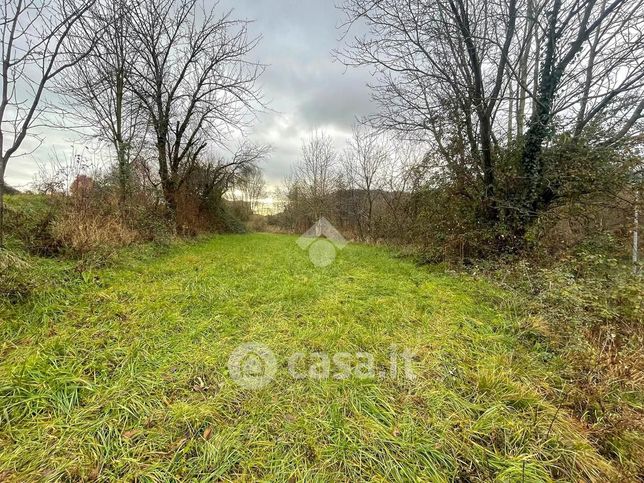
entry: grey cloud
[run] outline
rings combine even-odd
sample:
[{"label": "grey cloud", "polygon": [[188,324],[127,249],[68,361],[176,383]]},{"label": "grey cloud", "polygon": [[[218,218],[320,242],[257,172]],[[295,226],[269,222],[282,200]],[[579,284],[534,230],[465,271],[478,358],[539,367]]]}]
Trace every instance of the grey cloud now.
[{"label": "grey cloud", "polygon": [[356,118],[369,113],[371,108],[370,97],[362,79],[351,78],[347,73],[344,78],[330,78],[328,83],[318,88],[306,101],[301,104],[299,109],[305,121],[311,126],[335,124],[347,130],[354,122]]},{"label": "grey cloud", "polygon": [[299,156],[301,142],[314,128],[326,129],[334,138],[339,148],[344,142],[356,117],[371,113],[371,104],[366,84],[369,78],[368,73],[346,68],[332,58],[332,50],[341,46],[339,39],[341,32],[336,28],[341,21],[341,13],[334,6],[332,1],[308,0],[259,1],[255,0],[236,1],[234,7],[238,16],[256,19],[251,28],[253,33],[262,33],[263,39],[256,53],[258,61],[270,64],[261,82],[266,97],[275,113],[262,115],[257,125],[249,136],[256,141],[270,143],[273,147],[272,158],[265,163],[264,170],[269,184],[279,184]]},{"label": "grey cloud", "polygon": [[[259,83],[271,110],[260,114],[255,125],[247,134],[250,139],[260,143],[267,143],[273,146],[272,157],[263,165],[269,185],[277,185],[288,173],[293,163],[299,157],[301,141],[315,128],[326,129],[335,139],[339,147],[345,141],[355,117],[370,113],[372,109],[366,84],[369,79],[367,72],[348,69],[334,61],[331,51],[341,46],[339,39],[341,32],[336,28],[341,22],[342,13],[335,8],[333,0],[221,0],[217,8],[223,11],[233,9],[232,17],[253,20],[248,30],[251,36],[262,35],[262,40],[253,54],[253,59],[269,66]],[[10,182],[21,184],[31,181],[36,166],[33,161],[19,166],[19,162],[10,163],[7,174]],[[33,157],[46,160],[53,144],[61,144],[62,134],[47,134],[44,146]],[[212,0],[206,0],[206,7],[213,4]]]}]

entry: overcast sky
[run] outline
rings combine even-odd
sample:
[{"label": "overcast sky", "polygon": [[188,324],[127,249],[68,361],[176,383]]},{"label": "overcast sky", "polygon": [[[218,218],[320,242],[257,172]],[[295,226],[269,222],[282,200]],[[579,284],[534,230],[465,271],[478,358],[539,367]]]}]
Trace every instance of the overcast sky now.
[{"label": "overcast sky", "polygon": [[[263,166],[267,182],[272,186],[280,184],[299,155],[302,140],[315,128],[323,129],[333,136],[339,148],[349,135],[351,126],[356,117],[372,112],[368,91],[365,85],[369,79],[369,73],[364,70],[348,69],[334,60],[331,51],[341,45],[341,32],[336,28],[342,20],[342,13],[334,7],[334,0],[221,0],[218,9],[234,9],[233,16],[254,21],[250,28],[251,35],[262,35],[262,39],[254,54],[255,59],[268,66],[259,83],[272,111],[260,114],[254,128],[249,133],[249,138],[259,143],[267,143],[273,147],[272,156]],[[11,161],[6,172],[8,184],[21,187],[31,182],[36,171],[37,161],[46,162],[54,149],[60,155],[70,154],[74,138],[70,133],[49,131],[45,133],[43,144],[34,154]]]}]

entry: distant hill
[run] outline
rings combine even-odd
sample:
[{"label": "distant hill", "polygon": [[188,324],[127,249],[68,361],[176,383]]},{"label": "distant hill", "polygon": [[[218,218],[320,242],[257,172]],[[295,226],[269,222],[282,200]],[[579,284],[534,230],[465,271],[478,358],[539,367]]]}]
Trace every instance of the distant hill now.
[{"label": "distant hill", "polygon": [[4,193],[10,195],[20,194],[20,191],[8,185],[5,185],[4,189]]}]

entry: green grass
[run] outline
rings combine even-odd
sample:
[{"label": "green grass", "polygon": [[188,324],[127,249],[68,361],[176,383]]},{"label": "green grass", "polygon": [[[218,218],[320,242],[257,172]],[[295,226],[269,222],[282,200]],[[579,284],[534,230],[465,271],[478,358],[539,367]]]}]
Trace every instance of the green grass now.
[{"label": "green grass", "polygon": [[[504,293],[467,277],[433,272],[393,257],[383,249],[352,244],[340,252],[335,262],[324,269],[313,266],[291,236],[258,234],[221,236],[160,250],[129,251],[113,267],[79,273],[71,262],[46,262],[52,280],[21,303],[0,302],[0,480],[107,480],[174,481],[178,480],[449,481],[482,481],[604,480],[614,476],[611,464],[599,455],[587,440],[583,429],[558,407],[560,362],[522,329]],[[413,350],[415,379],[395,378],[293,379],[285,362],[293,352],[370,352],[380,369],[387,367],[391,345]],[[234,348],[245,342],[262,342],[274,352],[279,364],[274,382],[259,390],[242,389],[228,376],[227,361]]]},{"label": "green grass", "polygon": [[15,229],[17,224],[26,220],[43,218],[51,208],[51,198],[45,195],[35,194],[18,194],[14,195],[5,195],[4,199],[6,214],[5,212],[8,233],[11,233],[12,229]]},{"label": "green grass", "polygon": [[42,226],[52,215],[55,205],[55,199],[46,195],[36,194],[17,194],[4,196],[5,212],[5,243],[8,248],[14,250],[33,249],[34,235],[42,231]]}]

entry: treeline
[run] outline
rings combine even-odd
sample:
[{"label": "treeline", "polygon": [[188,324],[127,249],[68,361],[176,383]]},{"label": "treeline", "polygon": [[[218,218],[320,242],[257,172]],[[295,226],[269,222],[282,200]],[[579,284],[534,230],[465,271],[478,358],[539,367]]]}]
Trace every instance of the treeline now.
[{"label": "treeline", "polygon": [[[473,0],[423,1],[377,0],[348,0],[344,2],[346,47],[335,55],[348,66],[370,68],[375,73],[371,93],[380,110],[362,121],[373,133],[355,133],[345,154],[330,153],[324,136],[315,135],[305,147],[288,192],[288,207],[282,223],[292,226],[305,224],[321,214],[348,228],[360,238],[401,240],[421,247],[434,258],[455,253],[467,256],[523,251],[540,238],[566,244],[607,228],[622,236],[632,229],[643,178],[642,150],[644,119],[644,10],[641,0],[513,0],[500,2]],[[419,145],[421,153],[407,158],[397,145],[381,145],[391,134]],[[361,24],[360,34],[352,35],[356,25]]]},{"label": "treeline", "polygon": [[355,126],[352,137],[347,142],[344,151],[338,151],[331,137],[322,131],[315,131],[302,145],[302,157],[294,166],[282,189],[282,195],[285,204],[284,211],[271,217],[270,222],[290,231],[304,232],[321,217],[325,217],[350,237],[365,241],[385,240],[402,242],[408,239],[410,224],[414,211],[413,200],[418,181],[417,167],[422,157],[422,153],[416,144],[385,136],[363,126]]},{"label": "treeline", "polygon": [[[264,68],[249,58],[259,39],[248,37],[247,22],[232,18],[231,13],[205,9],[195,0],[51,0],[43,2],[25,1],[3,2],[3,81],[0,114],[2,124],[0,176],[0,239],[2,243],[4,175],[8,164],[25,149],[24,140],[42,135],[33,131],[36,126],[57,122],[59,126],[80,131],[84,136],[108,146],[113,163],[100,173],[88,170],[84,151],[54,165],[41,180],[46,192],[77,197],[64,208],[75,212],[68,217],[101,226],[100,217],[108,216],[125,231],[146,231],[151,219],[174,232],[190,233],[211,227],[222,219],[223,195],[231,186],[257,174],[259,161],[267,155],[267,147],[240,142],[234,146],[228,141],[247,126],[256,110],[262,107],[260,92],[255,85]],[[23,92],[32,92],[25,101]]]},{"label": "treeline", "polygon": [[[494,255],[538,250],[545,255],[557,254],[583,243],[612,237],[612,252],[624,253],[630,246],[635,209],[634,188],[629,165],[621,159],[611,167],[619,153],[606,150],[570,153],[577,166],[576,183],[587,192],[571,192],[568,196],[541,213],[520,238],[502,223],[490,224],[479,217],[477,197],[464,194],[463,189],[475,190],[475,186],[458,185],[434,164],[422,145],[357,124],[343,149],[337,149],[332,138],[322,131],[315,132],[303,142],[301,158],[296,162],[281,191],[285,211],[269,217],[269,223],[283,230],[300,233],[305,231],[321,217],[325,217],[348,237],[361,241],[392,244],[409,247],[429,261],[482,258]],[[596,156],[598,163],[606,163],[600,178],[595,180],[595,165],[583,166],[589,160],[581,156]],[[562,151],[571,146],[561,146]]]}]

